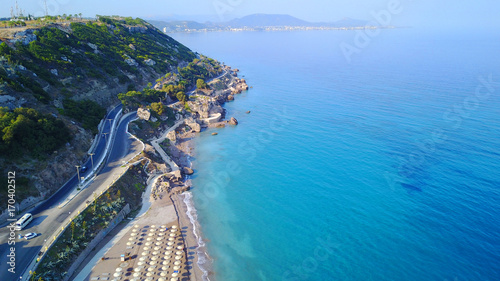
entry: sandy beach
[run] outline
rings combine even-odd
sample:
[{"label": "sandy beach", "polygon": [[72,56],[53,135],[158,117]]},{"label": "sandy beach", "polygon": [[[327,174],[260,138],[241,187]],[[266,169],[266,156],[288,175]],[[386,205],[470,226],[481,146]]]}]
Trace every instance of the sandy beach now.
[{"label": "sandy beach", "polygon": [[[140,260],[142,253],[149,251],[147,242],[130,241],[134,235],[134,231],[145,232],[153,228],[160,230],[169,229],[175,226],[179,229],[179,237],[174,246],[181,247],[185,254],[181,262],[181,280],[207,280],[208,273],[201,270],[198,265],[199,260],[198,249],[201,235],[198,226],[197,233],[193,232],[195,227],[188,214],[188,206],[185,202],[186,194],[170,193],[160,188],[162,183],[158,179],[165,175],[158,175],[151,180],[144,193],[142,206],[136,218],[130,221],[126,220],[114,229],[94,250],[91,254],[82,264],[73,280],[105,280],[115,274],[114,270],[123,266],[123,277],[127,278],[118,280],[134,280],[134,274],[139,274],[134,271],[142,266],[150,265],[146,259]],[[188,157],[194,152],[192,140],[196,133],[190,132],[179,134],[178,144],[170,150],[176,152],[171,159],[181,167],[191,166]],[[190,179],[182,181],[182,186],[175,187],[175,191],[190,187]],[[159,244],[158,253],[161,257],[161,251],[166,252],[166,245]],[[121,262],[121,254],[130,255],[128,262]],[[202,260],[206,261],[208,257],[204,253],[204,249],[200,249],[204,256]],[[139,272],[140,276],[147,277],[148,272]],[[153,256],[147,256],[149,260]],[[155,272],[159,276],[160,272]]]},{"label": "sandy beach", "polygon": [[[211,275],[211,263],[210,258],[206,252],[200,228],[197,221],[194,206],[188,206],[187,202],[192,204],[191,193],[188,191],[181,194],[174,194],[171,198],[175,206],[181,227],[186,227],[187,231],[185,237],[185,241],[189,250],[194,252],[193,269],[192,271],[191,280],[201,280],[199,281],[214,280],[208,277]],[[191,163],[189,158],[194,156],[195,149],[194,146],[194,139],[197,134],[191,131],[187,131],[178,135],[176,145],[170,148],[170,152],[174,161],[181,167],[191,167]],[[190,186],[191,182],[188,178],[185,182],[185,184]]]},{"label": "sandy beach", "polygon": [[[156,280],[172,280],[169,278],[180,278],[176,280],[201,280],[202,273],[196,265],[197,259],[196,254],[197,242],[193,239],[191,222],[187,216],[182,200],[178,200],[179,196],[172,196],[173,201],[168,197],[154,200],[151,192],[158,176],[149,185],[143,196],[143,205],[137,217],[130,221],[126,221],[113,230],[95,249],[78,270],[78,275],[72,280],[108,280],[111,276],[119,278],[118,280],[147,280],[148,276]],[[122,261],[122,255],[125,255],[126,259]]]}]

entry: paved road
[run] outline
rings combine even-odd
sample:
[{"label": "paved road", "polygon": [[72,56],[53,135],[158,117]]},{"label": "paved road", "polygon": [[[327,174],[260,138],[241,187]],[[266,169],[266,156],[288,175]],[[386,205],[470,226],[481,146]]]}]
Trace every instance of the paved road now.
[{"label": "paved road", "polygon": [[[52,235],[57,232],[69,217],[72,211],[80,209],[84,205],[86,201],[92,198],[94,192],[100,193],[104,189],[116,178],[123,172],[122,161],[123,158],[131,157],[142,150],[142,144],[134,138],[130,136],[126,133],[126,127],[129,121],[136,117],[131,115],[121,122],[117,130],[106,165],[89,186],[62,208],[58,208],[58,204],[65,201],[67,196],[76,188],[77,180],[76,175],[53,196],[48,200],[30,211],[34,216],[34,220],[24,229],[18,233],[24,234],[30,232],[42,233],[41,235],[29,241],[22,239],[16,239],[15,249],[16,263],[15,273],[8,272],[9,265],[7,264],[9,251],[10,246],[7,243],[9,232],[8,227],[1,227],[0,232],[0,280],[19,280],[19,277],[30,263],[41,250],[45,240],[52,239]],[[105,137],[101,137],[94,156],[94,163],[96,164],[97,156],[103,153],[105,148]],[[114,119],[120,108],[116,108],[106,117]],[[110,128],[110,122],[106,121],[103,132],[109,132]],[[89,170],[82,176],[86,176],[91,171],[91,165],[90,160],[86,164]]]}]

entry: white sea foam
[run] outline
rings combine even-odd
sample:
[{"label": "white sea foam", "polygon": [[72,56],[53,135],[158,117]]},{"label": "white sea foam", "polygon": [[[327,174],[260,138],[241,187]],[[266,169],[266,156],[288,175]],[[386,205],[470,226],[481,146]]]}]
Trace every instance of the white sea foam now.
[{"label": "white sea foam", "polygon": [[184,197],[183,201],[187,208],[186,214],[187,214],[193,227],[193,233],[197,241],[198,245],[196,250],[198,255],[198,260],[197,264],[200,269],[203,273],[202,280],[206,281],[210,281],[208,274],[212,263],[210,258],[208,254],[205,249],[205,243],[202,238],[199,229],[199,225],[197,219],[197,212],[194,206],[194,203],[192,199],[192,192],[187,191],[181,194],[185,196]]}]

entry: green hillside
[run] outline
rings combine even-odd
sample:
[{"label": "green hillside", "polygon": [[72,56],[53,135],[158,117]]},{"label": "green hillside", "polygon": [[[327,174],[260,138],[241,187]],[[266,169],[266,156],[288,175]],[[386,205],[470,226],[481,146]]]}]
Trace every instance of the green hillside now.
[{"label": "green hillside", "polygon": [[[177,88],[184,90],[194,83],[194,79],[208,77],[219,70],[213,60],[199,58],[189,49],[141,19],[98,16],[98,20],[92,21],[75,18],[50,17],[24,22],[21,27],[5,28],[0,29],[0,172],[15,170],[19,176],[17,191],[18,200],[31,196],[52,192],[65,182],[74,171],[74,165],[85,158],[93,135],[97,132],[97,125],[104,117],[107,107],[119,103],[118,94],[123,93],[121,100],[125,105],[131,97],[125,93],[146,93],[153,91],[157,97],[169,95],[175,100],[178,94],[161,90],[143,89],[148,83],[164,79],[166,74],[172,72],[180,78],[174,84]],[[6,196],[7,186],[0,183],[0,200]]]}]

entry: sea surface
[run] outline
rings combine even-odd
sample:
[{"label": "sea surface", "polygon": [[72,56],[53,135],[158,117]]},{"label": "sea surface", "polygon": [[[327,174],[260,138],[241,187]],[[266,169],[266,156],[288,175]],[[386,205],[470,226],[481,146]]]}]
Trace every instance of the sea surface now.
[{"label": "sea surface", "polygon": [[[234,116],[239,122],[238,126],[206,130],[196,140],[192,197],[208,252],[213,261],[214,278],[220,281],[291,280],[346,280],[359,281],[500,280],[500,32],[433,31],[410,28],[383,30],[363,42],[358,31],[238,32],[171,34],[175,38],[193,50],[240,69],[239,75],[253,88],[226,104],[228,118]],[[345,55],[342,48],[353,53]]]}]

